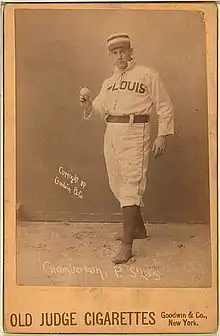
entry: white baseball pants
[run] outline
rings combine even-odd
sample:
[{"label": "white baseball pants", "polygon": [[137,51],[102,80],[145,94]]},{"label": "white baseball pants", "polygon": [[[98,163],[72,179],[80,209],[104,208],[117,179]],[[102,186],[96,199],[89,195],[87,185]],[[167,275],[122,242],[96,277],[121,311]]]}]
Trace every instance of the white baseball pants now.
[{"label": "white baseball pants", "polygon": [[143,202],[142,198],[146,187],[148,163],[150,151],[150,123],[107,123],[107,126],[104,139],[104,152],[110,187],[115,196],[120,203],[121,207],[134,205],[143,206]]}]

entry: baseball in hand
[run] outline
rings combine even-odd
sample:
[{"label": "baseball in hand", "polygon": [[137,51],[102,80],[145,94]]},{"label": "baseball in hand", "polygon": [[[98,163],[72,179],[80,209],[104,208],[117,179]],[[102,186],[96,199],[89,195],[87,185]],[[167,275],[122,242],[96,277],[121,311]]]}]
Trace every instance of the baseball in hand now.
[{"label": "baseball in hand", "polygon": [[91,95],[91,91],[86,87],[85,87],[81,89],[80,92],[80,96],[85,97],[90,97]]}]

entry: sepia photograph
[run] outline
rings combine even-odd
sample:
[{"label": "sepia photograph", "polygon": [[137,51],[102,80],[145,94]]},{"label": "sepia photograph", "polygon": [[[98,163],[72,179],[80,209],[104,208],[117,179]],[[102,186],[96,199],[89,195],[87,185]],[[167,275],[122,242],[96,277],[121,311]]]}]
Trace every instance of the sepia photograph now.
[{"label": "sepia photograph", "polygon": [[208,128],[206,76],[205,25],[202,12],[165,11],[77,10],[19,10],[15,11],[16,99],[17,249],[17,284],[22,285],[50,285],[162,287],[207,287],[211,285],[211,262],[209,206]]},{"label": "sepia photograph", "polygon": [[[6,128],[5,151],[7,159],[5,169],[5,202],[6,206],[5,237],[7,270],[5,274],[7,294],[13,285],[18,297],[24,297],[24,307],[17,303],[16,310],[11,298],[6,299],[6,324],[9,331],[27,331],[90,332],[148,332],[142,327],[148,324],[151,332],[187,332],[212,330],[216,321],[216,260],[217,246],[216,139],[217,115],[216,108],[215,37],[215,5],[209,5],[160,5],[146,4],[143,8],[139,5],[99,4],[27,5],[6,6],[5,15],[5,89]],[[170,308],[159,307],[159,297],[170,302]],[[107,296],[110,300],[108,318],[105,314]],[[132,311],[130,315],[123,318],[120,311]],[[184,307],[176,305],[182,297]],[[79,327],[67,330],[66,324]],[[57,305],[58,295],[62,300],[61,306]],[[195,306],[200,302],[202,306],[198,312]],[[85,301],[90,308],[84,313]],[[46,297],[53,308],[47,308]],[[34,302],[27,305],[29,295]],[[63,311],[68,315],[65,325]],[[71,300],[76,303],[69,311]],[[208,315],[212,306],[214,315]],[[49,294],[42,299],[43,292]]]}]

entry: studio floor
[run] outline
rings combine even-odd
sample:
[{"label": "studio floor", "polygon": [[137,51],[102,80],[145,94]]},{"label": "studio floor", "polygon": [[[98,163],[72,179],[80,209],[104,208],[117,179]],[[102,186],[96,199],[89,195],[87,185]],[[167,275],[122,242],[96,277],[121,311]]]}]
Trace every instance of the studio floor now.
[{"label": "studio floor", "polygon": [[209,226],[204,224],[147,224],[149,238],[134,241],[133,258],[125,265],[113,266],[111,259],[118,249],[120,242],[114,238],[122,230],[121,225],[116,223],[86,223],[18,222],[17,227],[17,285],[35,285],[46,286],[55,285],[107,287],[111,286],[124,287],[209,287],[211,283],[211,246],[209,232]]}]

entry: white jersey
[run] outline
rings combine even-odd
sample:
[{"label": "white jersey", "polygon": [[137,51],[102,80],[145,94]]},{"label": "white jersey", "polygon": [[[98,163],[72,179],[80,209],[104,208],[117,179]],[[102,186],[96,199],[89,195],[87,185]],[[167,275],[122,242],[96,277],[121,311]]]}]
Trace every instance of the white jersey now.
[{"label": "white jersey", "polygon": [[[93,102],[93,107],[92,112],[98,112],[105,116],[109,114],[118,116],[123,115],[151,115],[153,107],[154,105],[159,118],[158,125],[158,135],[174,134],[174,116],[172,103],[160,78],[158,72],[150,68],[136,65],[135,61],[133,59],[129,64],[125,71],[121,72],[117,69],[111,77],[105,80],[103,84],[100,92]],[[85,115],[85,118],[89,118],[91,114],[89,115]]]}]

